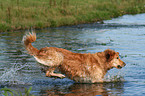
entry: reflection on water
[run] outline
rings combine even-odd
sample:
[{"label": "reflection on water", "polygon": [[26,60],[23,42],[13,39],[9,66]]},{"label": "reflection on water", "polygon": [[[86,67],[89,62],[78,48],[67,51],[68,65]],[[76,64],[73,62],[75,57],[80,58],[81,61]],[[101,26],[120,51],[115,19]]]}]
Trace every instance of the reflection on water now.
[{"label": "reflection on water", "polygon": [[54,96],[59,96],[57,95],[62,96],[62,95],[67,96],[94,96],[98,95],[105,96],[110,96],[114,95],[114,96],[123,94],[124,91],[123,86],[124,88],[124,83],[122,82],[118,82],[116,83],[111,83],[95,84],[76,84],[76,83],[69,86],[62,86],[64,87],[58,86],[54,86],[51,88],[47,88],[47,90],[41,90],[39,94],[41,94],[41,96],[49,96],[47,95]]},{"label": "reflection on water", "polygon": [[[55,95],[84,96],[93,96],[97,95],[110,96],[123,95],[127,96],[131,94],[131,95],[142,96],[145,94],[144,91],[145,79],[144,74],[145,67],[144,63],[145,59],[145,49],[144,51],[145,46],[144,41],[145,43],[145,18],[139,18],[145,15],[145,14],[140,14],[142,15],[137,15],[133,16],[127,15],[116,19],[104,21],[106,24],[100,24],[96,23],[92,24],[84,24],[68,27],[50,28],[42,30],[36,30],[37,36],[37,41],[32,45],[39,49],[46,46],[59,47],[67,49],[74,52],[83,53],[93,53],[102,51],[108,48],[113,49],[116,51],[120,52],[120,56],[123,61],[127,64],[124,68],[120,70],[114,69],[110,70],[106,76],[106,81],[111,83],[95,84],[77,84],[73,81],[67,78],[62,79],[58,79],[45,77],[45,73],[41,72],[41,68],[32,56],[28,55],[23,46],[21,41],[23,36],[26,32],[4,32],[0,33],[0,88],[7,86],[9,88],[14,89],[18,91],[20,90],[24,90],[24,87],[28,88],[31,86],[33,87],[32,94],[39,96]],[[130,22],[124,24],[123,21],[128,22],[130,18],[135,21]],[[137,16],[138,20],[135,20]]]}]

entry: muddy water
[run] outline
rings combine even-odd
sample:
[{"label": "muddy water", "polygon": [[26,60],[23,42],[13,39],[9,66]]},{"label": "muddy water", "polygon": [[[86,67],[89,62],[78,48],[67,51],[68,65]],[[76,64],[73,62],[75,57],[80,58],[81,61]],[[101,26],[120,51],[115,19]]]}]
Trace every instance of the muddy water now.
[{"label": "muddy water", "polygon": [[33,57],[27,54],[25,50],[21,41],[23,36],[27,31],[22,32],[4,32],[0,33],[0,88],[6,87],[11,88],[15,90],[20,90],[24,93],[24,88],[29,88],[31,85],[33,89],[32,89],[31,93],[37,96],[57,95],[76,96],[74,95],[81,96],[93,96],[97,95],[112,96],[141,96],[145,95],[145,63],[144,65],[145,59],[145,14],[139,14],[137,15],[125,15],[121,17],[110,20],[104,21],[104,24],[92,23],[94,24],[85,24],[74,26],[69,27],[51,28],[40,30],[34,30],[37,34],[37,41],[32,45],[39,49],[46,46],[50,46],[64,48],[74,52],[83,53],[93,53],[97,52],[102,51],[109,48],[119,52],[120,53],[120,57],[127,65],[120,70],[116,69],[115,68],[109,71],[105,78],[108,83],[98,84],[77,84],[73,81],[67,78],[63,79],[58,79],[45,77],[45,73],[41,72],[42,66],[38,63],[37,63]]}]

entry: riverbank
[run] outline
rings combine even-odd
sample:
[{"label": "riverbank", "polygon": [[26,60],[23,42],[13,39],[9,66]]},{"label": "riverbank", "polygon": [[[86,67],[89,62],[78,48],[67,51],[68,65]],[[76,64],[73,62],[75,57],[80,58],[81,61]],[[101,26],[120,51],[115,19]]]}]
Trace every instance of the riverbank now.
[{"label": "riverbank", "polygon": [[144,13],[145,11],[145,1],[143,0],[11,0],[3,1],[5,0],[1,1],[0,2],[0,30],[1,32],[8,31],[20,30],[34,28],[34,29],[39,28],[52,27],[56,27],[70,25],[74,25],[82,23],[87,23],[99,21],[109,19],[127,14],[133,14]]}]

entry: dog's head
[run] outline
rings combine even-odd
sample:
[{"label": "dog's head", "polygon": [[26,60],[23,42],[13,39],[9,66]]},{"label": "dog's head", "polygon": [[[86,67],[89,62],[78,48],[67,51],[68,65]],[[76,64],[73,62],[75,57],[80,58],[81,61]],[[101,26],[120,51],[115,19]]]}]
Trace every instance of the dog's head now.
[{"label": "dog's head", "polygon": [[116,52],[110,49],[108,49],[103,52],[105,52],[106,60],[107,64],[108,63],[110,68],[117,67],[115,68],[120,69],[126,65],[119,57],[119,52]]}]

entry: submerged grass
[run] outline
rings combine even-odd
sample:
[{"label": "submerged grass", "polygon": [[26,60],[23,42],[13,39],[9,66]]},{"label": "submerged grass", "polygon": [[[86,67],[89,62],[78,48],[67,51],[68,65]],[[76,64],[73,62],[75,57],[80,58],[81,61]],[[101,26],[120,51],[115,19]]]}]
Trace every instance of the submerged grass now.
[{"label": "submerged grass", "polygon": [[8,88],[5,87],[5,88],[0,89],[1,92],[2,90],[2,94],[5,96],[35,96],[31,94],[30,93],[32,89],[32,87],[28,88],[30,89],[25,88],[25,93],[23,95],[21,91],[18,92],[12,89]]},{"label": "submerged grass", "polygon": [[23,29],[37,28],[52,27],[56,27],[66,25],[71,25],[83,23],[88,23],[102,20],[120,16],[126,14],[134,14],[141,13],[145,12],[145,0],[1,0],[0,3],[0,31],[7,31]]}]

